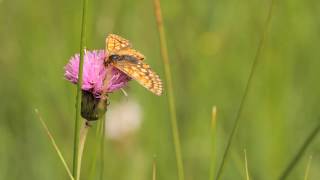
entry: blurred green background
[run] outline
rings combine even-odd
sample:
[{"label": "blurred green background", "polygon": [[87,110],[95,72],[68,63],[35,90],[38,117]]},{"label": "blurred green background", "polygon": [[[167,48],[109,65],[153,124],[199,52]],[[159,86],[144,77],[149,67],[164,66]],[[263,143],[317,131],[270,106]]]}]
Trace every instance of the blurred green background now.
[{"label": "blurred green background", "polygon": [[[33,110],[38,108],[44,120],[48,124],[70,167],[72,161],[74,114],[76,86],[64,80],[64,66],[72,55],[79,51],[82,5],[82,1],[23,0],[19,1],[0,0],[0,79],[1,83],[0,124],[0,179],[47,179],[68,179],[66,172],[39,122]],[[186,180],[208,179],[209,173],[211,148],[210,123],[212,106],[218,106],[218,131],[217,138],[218,162],[220,162],[245,86],[261,35],[264,30],[267,13],[270,6],[270,0],[227,1],[223,0],[175,1],[161,0],[172,71]],[[320,53],[319,49],[320,31],[320,0],[301,1],[297,0],[276,1],[270,30],[257,67],[240,122],[239,128],[222,179],[244,179],[244,150],[246,148],[250,175],[254,179],[275,179],[279,176],[309,133],[319,123],[320,89]],[[143,180],[152,179],[152,159],[156,156],[158,180],[177,179],[176,167],[166,93],[160,97],[154,96],[135,82],[131,82],[127,90],[129,97],[125,98],[121,91],[111,95],[110,112],[116,105],[124,115],[130,114],[118,104],[134,99],[141,112],[140,124],[138,129],[117,139],[106,137],[105,156],[105,179],[120,180]],[[136,49],[146,55],[146,60],[164,80],[164,73],[160,53],[158,33],[151,0],[132,1],[128,0],[98,0],[89,2],[87,49],[104,49],[105,37],[110,33],[116,33],[130,40]],[[313,156],[309,179],[320,179],[320,138],[318,137],[308,149],[289,179],[303,179],[309,155]],[[82,179],[88,179],[95,125],[93,125],[85,152]],[[131,116],[124,116],[130,120]]]}]

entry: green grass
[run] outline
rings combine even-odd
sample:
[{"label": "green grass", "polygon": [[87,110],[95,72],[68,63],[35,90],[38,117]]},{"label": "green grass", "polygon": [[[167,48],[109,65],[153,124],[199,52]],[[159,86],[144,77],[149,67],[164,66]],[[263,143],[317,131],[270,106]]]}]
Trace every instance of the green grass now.
[{"label": "green grass", "polygon": [[[80,131],[80,127],[82,123],[83,119],[79,116],[81,116],[81,106],[82,92],[83,70],[84,55],[85,51],[86,43],[86,36],[87,16],[87,12],[88,0],[83,0],[82,22],[81,30],[80,47],[79,51],[80,51],[79,71],[77,87],[76,100],[75,109],[76,107],[75,115],[74,136],[73,160],[73,176],[76,180],[80,179],[81,162],[84,145],[85,141],[80,147],[80,140],[81,142],[80,135],[81,137]],[[79,154],[80,148],[81,147],[83,148]],[[82,140],[86,139],[86,135]]]},{"label": "green grass", "polygon": [[173,83],[170,63],[167,45],[167,41],[165,33],[164,24],[162,16],[162,12],[160,2],[160,0],[154,0],[154,7],[156,19],[157,24],[159,33],[160,48],[165,74],[165,78],[166,82],[165,84],[167,88],[164,88],[168,91],[164,94],[167,96],[170,115],[170,119],[172,131],[174,147],[175,149],[175,153],[177,166],[178,176],[179,180],[184,180],[184,167],[182,157],[181,146],[179,134],[178,124],[176,112],[176,107],[174,94],[173,87]]},{"label": "green grass", "polygon": [[297,164],[299,161],[303,156],[306,150],[310,145],[312,142],[317,136],[320,130],[320,122],[309,134],[307,138],[305,140],[302,145],[297,152],[293,157],[289,164],[287,166],[282,174],[279,179],[283,180],[288,178],[289,175],[294,168]]},{"label": "green grass", "polygon": [[244,154],[245,168],[246,180],[250,180],[249,168],[248,167],[247,153],[245,149],[244,150]]},{"label": "green grass", "polygon": [[214,180],[215,176],[216,163],[217,155],[217,147],[216,149],[217,143],[216,145],[217,139],[217,108],[218,107],[214,106],[212,108],[211,126],[211,157],[210,162],[211,160],[210,171],[209,178],[210,180]]},{"label": "green grass", "polygon": [[240,104],[236,114],[232,129],[227,144],[225,151],[224,150],[222,161],[220,167],[218,168],[217,175],[216,179],[220,179],[224,169],[225,165],[225,164],[230,153],[230,149],[234,140],[238,127],[241,122],[240,121],[246,101],[251,87],[253,83],[253,79],[258,65],[263,48],[265,44],[268,33],[270,26],[272,17],[274,2],[274,0],[270,0],[270,6],[268,12],[265,25],[264,26],[263,31],[261,34],[261,36],[257,49],[250,71],[247,82],[246,83],[243,95],[240,101]]},{"label": "green grass", "polygon": [[312,160],[312,156],[310,156],[307,164],[304,176],[304,180],[308,180],[309,178],[310,169]]},{"label": "green grass", "polygon": [[[179,139],[185,180],[210,179],[210,171],[218,172],[234,123],[257,49],[262,37],[261,33],[268,29],[267,37],[262,49],[248,94],[242,109],[239,126],[234,134],[233,142],[220,179],[246,179],[243,149],[247,150],[250,178],[262,180],[279,179],[292,162],[294,163],[286,179],[303,179],[306,175],[306,166],[308,155],[313,154],[312,164],[307,177],[311,180],[320,178],[319,149],[320,145],[319,136],[314,136],[311,144],[303,146],[308,136],[318,123],[320,95],[319,75],[320,57],[318,41],[320,27],[318,21],[320,9],[320,2],[316,0],[302,1],[276,1],[272,15],[272,22],[270,28],[266,28],[266,18],[270,5],[270,0],[252,1],[221,0],[213,1],[177,1],[161,0],[162,16],[164,24],[169,58],[174,104],[179,132]],[[39,109],[43,119],[52,133],[66,164],[72,172],[73,158],[75,104],[76,86],[63,79],[64,66],[72,55],[79,52],[79,37],[81,37],[82,2],[72,1],[27,0],[20,2],[16,1],[0,0],[0,80],[2,85],[0,89],[1,98],[0,109],[0,179],[21,180],[43,180],[70,179],[65,168],[34,113],[35,108]],[[156,97],[135,82],[129,82],[127,99],[135,99],[141,111],[141,123],[138,130],[120,139],[113,139],[106,135],[103,161],[100,156],[100,136],[95,136],[96,123],[88,134],[82,162],[81,179],[100,179],[100,172],[103,172],[104,179],[131,180],[152,180],[153,164],[153,156],[156,155],[156,180],[179,179],[177,168],[176,151],[171,123],[172,115],[169,110],[167,85],[164,96]],[[160,76],[163,81],[167,83],[165,68],[162,61],[158,29],[154,14],[153,1],[108,0],[110,1],[90,1],[87,8],[87,49],[104,49],[106,36],[110,33],[118,34],[130,40],[135,48],[146,56],[145,60]],[[213,104],[218,107],[218,120],[215,136],[216,152],[212,151],[212,129],[209,123]],[[119,102],[126,101],[121,92],[110,94],[110,112]],[[95,177],[90,174],[96,152]],[[301,147],[306,147],[303,154],[297,155]],[[216,159],[212,160],[212,153],[216,153]],[[215,168],[210,168],[216,160]],[[104,171],[100,171],[102,161]],[[123,115],[129,114],[127,110]]]},{"label": "green grass", "polygon": [[73,175],[72,175],[70,170],[65,160],[65,159],[62,154],[61,151],[57,145],[55,140],[48,128],[46,124],[42,118],[40,114],[38,109],[35,109],[35,112],[38,117],[39,120],[43,128],[46,132],[53,146],[61,161],[69,176],[71,180],[74,180]]}]

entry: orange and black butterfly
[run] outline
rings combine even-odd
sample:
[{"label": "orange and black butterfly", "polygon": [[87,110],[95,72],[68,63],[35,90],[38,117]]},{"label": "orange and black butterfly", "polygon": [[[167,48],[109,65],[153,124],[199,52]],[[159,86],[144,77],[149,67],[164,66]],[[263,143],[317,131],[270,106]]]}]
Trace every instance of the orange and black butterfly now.
[{"label": "orange and black butterfly", "polygon": [[157,74],[153,72],[149,65],[143,62],[145,58],[143,54],[131,48],[131,45],[129,41],[119,36],[114,34],[110,34],[106,39],[106,52],[108,52],[108,56],[106,60],[106,64],[110,64],[118,69],[123,72],[130,77],[134,79],[138,82],[143,86],[155,94],[159,96],[162,94],[163,89],[161,80]]}]

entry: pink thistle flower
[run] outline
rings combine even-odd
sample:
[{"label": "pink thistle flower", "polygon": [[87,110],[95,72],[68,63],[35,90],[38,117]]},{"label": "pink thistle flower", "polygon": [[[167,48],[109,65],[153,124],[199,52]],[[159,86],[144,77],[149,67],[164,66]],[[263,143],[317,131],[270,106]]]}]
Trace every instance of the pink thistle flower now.
[{"label": "pink thistle flower", "polygon": [[[103,95],[107,93],[113,92],[117,90],[126,86],[128,82],[131,78],[126,75],[119,70],[112,66],[105,66],[104,62],[106,55],[104,50],[94,50],[92,51],[86,51],[84,56],[83,73],[83,77],[82,90],[92,93],[96,98],[100,98],[102,94]],[[65,67],[65,73],[64,75],[67,80],[77,85],[78,79],[78,75],[80,55],[77,54],[70,58],[68,63]]]}]

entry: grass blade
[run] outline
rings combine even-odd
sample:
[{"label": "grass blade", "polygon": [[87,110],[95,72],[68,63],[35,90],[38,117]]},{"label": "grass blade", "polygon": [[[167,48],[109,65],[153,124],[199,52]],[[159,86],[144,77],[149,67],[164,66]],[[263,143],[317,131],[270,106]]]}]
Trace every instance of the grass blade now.
[{"label": "grass blade", "polygon": [[75,179],[78,179],[78,169],[77,164],[78,166],[79,144],[79,138],[80,124],[82,119],[80,118],[81,104],[82,90],[83,70],[84,52],[86,40],[86,16],[88,0],[83,0],[83,4],[82,23],[81,33],[80,48],[80,56],[78,80],[77,87],[76,102],[75,109],[76,107],[75,117],[74,138],[73,159],[73,177],[75,177]]},{"label": "grass blade", "polygon": [[310,156],[308,161],[307,166],[305,171],[304,180],[308,180],[309,174],[310,169],[312,160],[312,156]]},{"label": "grass blade", "polygon": [[81,165],[83,154],[84,147],[85,145],[86,139],[90,125],[88,124],[89,122],[85,121],[87,122],[84,122],[80,131],[80,136],[79,147],[79,151],[78,162],[77,166],[78,168],[77,173],[78,171],[77,178],[76,180],[79,180],[80,179],[81,169]]},{"label": "grass blade", "polygon": [[103,116],[101,124],[102,127],[101,128],[100,147],[101,148],[100,151],[101,166],[100,171],[100,180],[103,180],[104,178],[104,155],[105,139],[105,120],[106,122],[105,116]]},{"label": "grass blade", "polygon": [[282,180],[286,179],[298,162],[303,155],[307,148],[315,138],[318,133],[320,130],[320,122],[316,127],[309,135],[300,148],[297,153],[288,165],[287,167],[282,174],[279,179]]},{"label": "grass blade", "polygon": [[252,83],[253,77],[255,73],[258,62],[260,58],[261,53],[266,40],[269,28],[271,23],[272,15],[274,4],[274,0],[271,0],[271,4],[268,13],[264,30],[256,52],[256,53],[251,69],[245,88],[244,93],[241,99],[239,107],[234,121],[232,130],[230,136],[228,140],[227,145],[222,158],[222,161],[219,168],[217,172],[217,180],[220,179],[221,176],[223,172],[226,160],[230,153],[230,148],[233,142],[235,134],[237,130],[239,125],[239,121],[242,114],[243,108],[248,95],[249,90]]},{"label": "grass blade", "polygon": [[92,180],[94,180],[96,176],[96,171],[97,173],[96,169],[97,161],[98,152],[99,152],[100,141],[97,140],[100,138],[100,137],[102,129],[102,119],[100,119],[99,121],[98,119],[97,126],[95,134],[95,138],[97,141],[96,140],[94,144],[93,155],[91,165],[90,171],[90,175],[89,179]]},{"label": "grass blade", "polygon": [[163,20],[161,11],[160,0],[154,0],[154,5],[155,13],[159,34],[161,53],[162,58],[164,66],[167,90],[167,96],[168,98],[170,115],[172,131],[175,150],[176,159],[178,172],[178,176],[179,180],[184,180],[184,173],[183,162],[182,158],[180,141],[178,127],[177,119],[176,115],[175,102],[173,88],[172,77],[171,73],[168,53],[167,46],[166,38],[164,30]]},{"label": "grass blade", "polygon": [[152,176],[152,180],[156,180],[156,159],[154,156],[153,165],[152,171],[153,169]]},{"label": "grass blade", "polygon": [[54,139],[46,124],[43,120],[38,110],[39,109],[36,109],[34,110],[36,114],[38,117],[38,118],[46,132],[48,136],[51,141],[51,142],[59,157],[69,176],[71,180],[75,180],[74,179],[70,170],[63,156]]},{"label": "grass blade", "polygon": [[246,180],[250,180],[249,172],[248,168],[248,164],[247,157],[246,149],[244,149],[244,153],[245,165],[246,179]]},{"label": "grass blade", "polygon": [[212,113],[211,126],[211,163],[210,174],[209,178],[210,180],[214,180],[216,164],[216,132],[216,127],[217,113],[217,109],[215,105],[212,109]]}]

